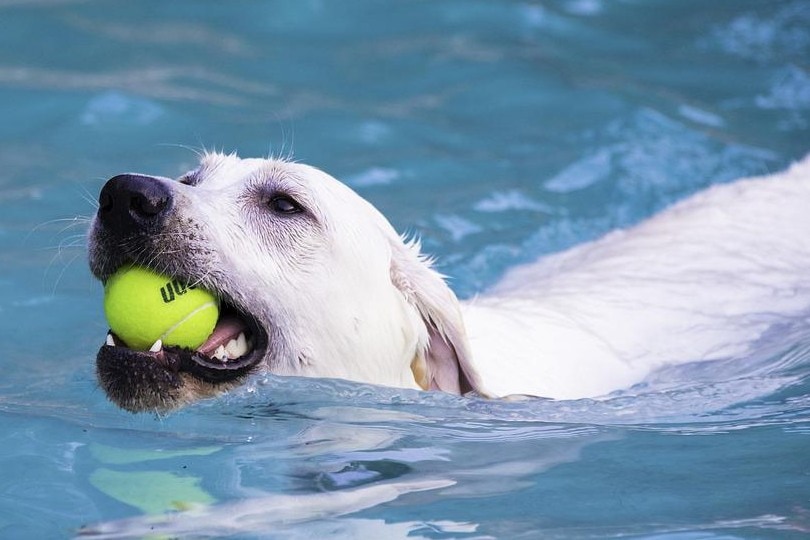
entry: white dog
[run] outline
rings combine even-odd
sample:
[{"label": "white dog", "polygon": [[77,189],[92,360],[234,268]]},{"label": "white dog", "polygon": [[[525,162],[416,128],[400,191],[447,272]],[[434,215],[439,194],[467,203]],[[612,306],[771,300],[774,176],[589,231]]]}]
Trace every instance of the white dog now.
[{"label": "white dog", "polygon": [[460,303],[414,242],[405,242],[377,210],[338,180],[310,166],[277,160],[241,159],[233,155],[207,154],[197,168],[176,181],[134,174],[119,175],[106,183],[89,237],[91,270],[102,282],[124,264],[141,264],[217,293],[225,313],[213,336],[196,352],[155,344],[151,351],[128,350],[112,333],[99,352],[96,366],[101,385],[113,401],[128,410],[167,410],[234,387],[259,368],[276,374],[339,378],[375,384],[499,397],[517,394],[558,398],[594,397],[635,384],[661,365],[744,356],[774,325],[807,314],[810,307],[810,158],[782,174],[713,187],[672,207],[644,223],[513,270],[493,289],[469,302]]}]

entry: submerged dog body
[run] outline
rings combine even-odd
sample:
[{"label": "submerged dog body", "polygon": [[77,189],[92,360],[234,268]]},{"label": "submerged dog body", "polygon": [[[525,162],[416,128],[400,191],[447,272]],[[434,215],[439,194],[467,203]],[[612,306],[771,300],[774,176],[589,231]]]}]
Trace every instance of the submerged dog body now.
[{"label": "submerged dog body", "polygon": [[639,382],[657,366],[742,355],[777,323],[808,312],[810,260],[810,159],[781,175],[715,187],[678,204],[641,225],[513,270],[489,292],[462,305],[420,252],[417,242],[405,242],[374,207],[331,176],[305,165],[276,160],[241,159],[233,155],[204,155],[198,168],[176,180],[123,174],[105,184],[89,238],[91,270],[102,282],[124,264],[140,264],[216,292],[238,329],[251,335],[254,349],[240,358],[219,360],[189,351],[166,349],[147,352],[127,350],[112,335],[98,353],[99,382],[112,400],[128,410],[168,410],[236,386],[251,372],[263,368],[275,374],[341,378],[376,384],[462,393],[472,390],[490,398],[518,394],[560,398],[595,397]]}]

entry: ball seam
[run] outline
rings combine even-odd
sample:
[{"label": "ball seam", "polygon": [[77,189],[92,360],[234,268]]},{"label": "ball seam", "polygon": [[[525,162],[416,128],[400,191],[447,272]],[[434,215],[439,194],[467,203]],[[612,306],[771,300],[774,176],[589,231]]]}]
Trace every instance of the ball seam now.
[{"label": "ball seam", "polygon": [[[201,311],[208,308],[212,307],[216,308],[217,306],[216,302],[210,301],[196,308],[164,332],[159,338],[161,341],[165,341],[167,337],[190,318],[194,316]],[[206,336],[207,341],[208,336]],[[203,343],[206,341],[204,339]]]}]

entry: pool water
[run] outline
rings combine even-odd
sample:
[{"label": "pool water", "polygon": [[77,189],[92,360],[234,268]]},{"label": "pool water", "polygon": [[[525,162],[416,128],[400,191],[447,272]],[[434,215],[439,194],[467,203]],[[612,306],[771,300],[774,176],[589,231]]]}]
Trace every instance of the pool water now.
[{"label": "pool water", "polygon": [[637,387],[597,400],[499,402],[374,387],[346,382],[257,376],[241,391],[164,416],[126,414],[108,403],[94,379],[94,357],[105,332],[100,287],[86,270],[84,234],[103,180],[126,170],[174,176],[192,166],[201,148],[290,157],[324,168],[374,202],[400,231],[417,233],[462,298],[493,284],[510,267],[634,223],[707,185],[780,170],[810,150],[810,6],[807,0],[685,0],[363,1],[0,0],[0,318],[4,327],[0,348],[0,538],[120,537],[357,538],[801,538],[810,533],[810,330],[803,319],[780,331],[779,347],[761,356],[662,370]]}]

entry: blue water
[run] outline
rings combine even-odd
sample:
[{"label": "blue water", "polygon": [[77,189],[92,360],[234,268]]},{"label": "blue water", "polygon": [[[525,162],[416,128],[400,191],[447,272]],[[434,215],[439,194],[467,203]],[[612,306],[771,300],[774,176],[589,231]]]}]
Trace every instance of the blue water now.
[{"label": "blue water", "polygon": [[286,538],[800,538],[810,533],[810,337],[807,328],[784,329],[779,350],[768,356],[665,370],[638,387],[603,400],[494,402],[328,381],[258,377],[237,393],[163,417],[123,413],[107,402],[94,379],[94,355],[105,333],[100,290],[85,267],[84,231],[102,181],[118,172],[135,170],[173,176],[191,167],[200,148],[289,156],[327,169],[377,205],[400,231],[417,232],[461,297],[494,283],[507,268],[632,223],[709,184],[780,170],[810,149],[810,1],[794,0],[347,1],[142,1],[0,0],[0,362],[0,538],[58,538],[91,531],[111,537],[143,535]]}]

